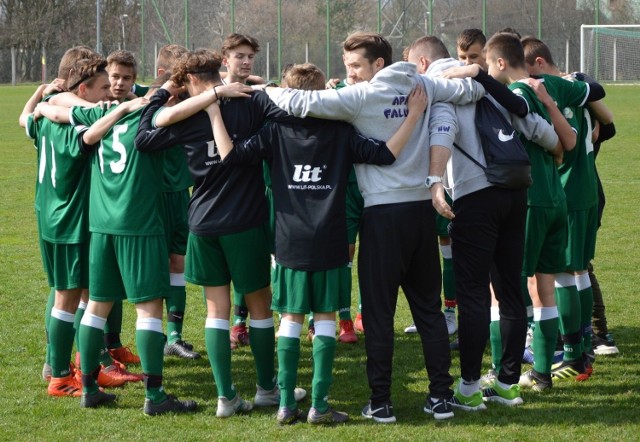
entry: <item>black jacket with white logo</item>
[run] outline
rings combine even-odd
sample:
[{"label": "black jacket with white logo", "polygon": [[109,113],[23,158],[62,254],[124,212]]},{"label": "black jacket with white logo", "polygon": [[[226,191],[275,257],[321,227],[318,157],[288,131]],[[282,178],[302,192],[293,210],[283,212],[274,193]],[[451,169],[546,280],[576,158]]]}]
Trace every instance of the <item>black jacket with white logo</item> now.
[{"label": "black jacket with white logo", "polygon": [[[155,151],[177,144],[182,144],[188,159],[188,164],[194,183],[193,191],[189,205],[189,230],[201,236],[216,236],[236,233],[260,226],[267,220],[267,205],[261,164],[257,163],[244,165],[240,167],[228,167],[223,165],[213,139],[213,134],[210,120],[206,112],[200,111],[187,119],[164,128],[153,128],[152,121],[155,114],[166,102],[170,95],[166,90],[160,89],[151,99],[149,104],[143,111],[135,146],[150,146]],[[253,136],[268,120],[279,121],[290,121],[294,119],[275,105],[264,92],[253,92],[249,98],[222,99],[220,106],[224,122],[232,139],[243,140]]]},{"label": "black jacket with white logo", "polygon": [[263,128],[253,137],[243,142],[236,142],[233,151],[224,159],[223,166],[234,167],[247,164],[259,166],[264,158],[269,162],[276,218],[275,225],[275,250],[276,260],[279,264],[296,270],[313,271],[327,270],[346,265],[349,259],[345,206],[348,177],[353,163],[368,163],[380,165],[390,165],[396,160],[384,142],[366,138],[358,134],[350,124],[342,122],[308,118],[289,123],[273,123]]}]

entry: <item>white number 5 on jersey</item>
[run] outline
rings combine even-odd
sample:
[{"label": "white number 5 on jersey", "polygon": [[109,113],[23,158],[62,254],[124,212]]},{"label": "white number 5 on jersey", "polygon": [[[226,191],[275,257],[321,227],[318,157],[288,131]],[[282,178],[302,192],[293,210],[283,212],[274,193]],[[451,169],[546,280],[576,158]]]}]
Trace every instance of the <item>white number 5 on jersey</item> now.
[{"label": "white number 5 on jersey", "polygon": [[[121,125],[115,125],[112,134],[112,150],[120,155],[120,158],[116,161],[111,161],[109,165],[111,170],[115,174],[119,174],[123,172],[125,168],[127,159],[127,152],[125,147],[120,140],[120,135],[126,133],[129,124],[123,124]],[[99,150],[98,148],[99,161],[101,173],[104,173],[104,160],[103,156],[104,148],[104,144],[101,139]]]}]

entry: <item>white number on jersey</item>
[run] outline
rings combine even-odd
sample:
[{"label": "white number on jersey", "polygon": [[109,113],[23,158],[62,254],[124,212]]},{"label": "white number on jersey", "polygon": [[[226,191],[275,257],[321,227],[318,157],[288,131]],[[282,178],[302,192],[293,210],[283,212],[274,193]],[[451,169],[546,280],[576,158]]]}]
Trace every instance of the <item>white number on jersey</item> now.
[{"label": "white number on jersey", "polygon": [[[120,135],[126,133],[129,124],[123,124],[121,125],[115,125],[112,132],[112,150],[120,155],[120,158],[116,161],[111,161],[109,165],[111,170],[115,174],[119,174],[123,172],[125,168],[127,160],[127,153],[125,147],[120,140]],[[104,150],[104,145],[102,139],[98,150],[100,170],[103,175],[104,173],[104,160],[103,156]]]},{"label": "white number on jersey", "polygon": [[[46,155],[46,150],[47,144],[45,135],[44,137],[43,135],[41,143],[40,161],[39,168],[39,183],[42,185],[46,169],[46,162],[47,164]],[[53,143],[51,141],[51,157],[52,155],[51,163],[51,167],[50,176],[52,184],[55,189],[56,185],[56,171],[55,152]]]}]

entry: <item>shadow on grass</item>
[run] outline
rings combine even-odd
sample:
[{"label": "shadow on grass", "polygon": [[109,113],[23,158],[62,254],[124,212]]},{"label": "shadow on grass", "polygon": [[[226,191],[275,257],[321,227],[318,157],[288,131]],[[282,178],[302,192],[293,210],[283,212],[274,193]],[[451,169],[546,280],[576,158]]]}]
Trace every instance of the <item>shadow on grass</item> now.
[{"label": "shadow on grass", "polygon": [[[395,414],[399,423],[410,426],[435,425],[515,425],[534,428],[546,425],[587,425],[591,424],[614,425],[636,424],[640,418],[637,408],[639,389],[636,379],[640,369],[640,344],[633,337],[640,333],[640,328],[627,327],[613,330],[621,353],[618,357],[598,357],[592,378],[585,382],[564,381],[556,382],[552,390],[541,394],[523,390],[524,405],[515,409],[490,402],[486,411],[472,413],[456,410],[454,419],[439,424],[422,410],[428,389],[428,383],[419,336],[397,332],[395,336],[392,394]],[[334,381],[330,391],[330,403],[335,409],[348,412],[352,418],[348,425],[375,425],[370,421],[360,417],[361,409],[368,402],[369,392],[366,374],[366,359],[363,335],[356,344],[338,344],[334,366]],[[182,398],[195,399],[202,404],[201,411],[214,414],[216,402],[216,390],[207,355],[203,350],[203,358],[191,361],[166,357],[165,364],[168,390]],[[254,399],[256,378],[255,367],[250,347],[242,347],[232,352],[232,378],[237,391],[246,399]],[[306,411],[311,405],[312,347],[303,334],[297,384],[307,390],[307,398],[299,404]],[[452,354],[452,375],[456,380],[459,375],[459,354],[455,350]],[[254,409],[253,414],[267,416],[275,415],[276,407]],[[489,367],[490,355],[486,352],[483,366]],[[621,364],[625,365],[624,376],[619,376]],[[523,371],[529,367],[523,364]]]}]

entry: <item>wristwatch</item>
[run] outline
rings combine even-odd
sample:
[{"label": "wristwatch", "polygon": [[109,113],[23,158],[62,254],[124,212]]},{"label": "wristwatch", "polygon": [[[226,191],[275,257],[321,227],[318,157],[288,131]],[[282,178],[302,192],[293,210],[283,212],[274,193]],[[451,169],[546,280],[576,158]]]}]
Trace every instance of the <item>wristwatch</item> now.
[{"label": "wristwatch", "polygon": [[430,189],[434,184],[443,182],[442,181],[442,177],[438,176],[427,176],[425,183],[426,187]]}]

